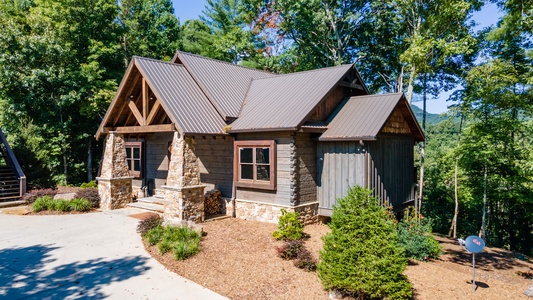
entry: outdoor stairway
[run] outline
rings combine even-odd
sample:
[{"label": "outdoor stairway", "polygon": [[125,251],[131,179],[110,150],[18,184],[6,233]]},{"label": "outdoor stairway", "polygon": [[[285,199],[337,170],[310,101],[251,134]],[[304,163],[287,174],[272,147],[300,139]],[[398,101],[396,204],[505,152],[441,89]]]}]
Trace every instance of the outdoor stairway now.
[{"label": "outdoor stairway", "polygon": [[20,198],[20,184],[18,179],[16,175],[13,171],[11,167],[7,166],[0,166],[0,201],[10,199]]},{"label": "outdoor stairway", "polygon": [[162,213],[164,212],[164,204],[165,200],[164,200],[162,195],[155,195],[151,197],[141,198],[137,199],[137,202],[134,202],[127,205],[128,207],[132,207],[155,212]]}]

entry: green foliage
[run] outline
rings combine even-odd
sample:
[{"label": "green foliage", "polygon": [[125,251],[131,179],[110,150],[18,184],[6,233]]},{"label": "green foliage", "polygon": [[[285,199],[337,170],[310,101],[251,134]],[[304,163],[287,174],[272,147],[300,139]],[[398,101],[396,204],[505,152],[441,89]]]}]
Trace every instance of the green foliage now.
[{"label": "green foliage", "polygon": [[88,200],[91,204],[92,208],[99,208],[100,202],[100,197],[98,192],[98,188],[94,187],[88,187],[80,190],[76,192],[75,198],[83,198]]},{"label": "green foliage", "polygon": [[76,198],[69,201],[68,202],[69,208],[74,211],[82,212],[86,212],[92,209],[92,203],[88,199],[82,198]]},{"label": "green foliage", "polygon": [[273,237],[278,240],[282,239],[287,240],[297,240],[303,237],[304,232],[303,231],[303,223],[299,219],[299,212],[289,212],[285,209],[281,209],[282,214],[279,219],[278,224],[278,230],[273,233]]},{"label": "green foliage", "polygon": [[92,181],[84,183],[83,182],[80,186],[80,188],[84,189],[89,188],[97,188],[98,186],[98,185],[95,180],[92,180]]},{"label": "green foliage", "polygon": [[50,207],[49,205],[48,210],[64,212],[68,212],[68,211],[72,210],[72,206],[70,205],[70,201],[66,200],[58,199],[51,202],[50,203]]},{"label": "green foliage", "polygon": [[148,217],[140,221],[137,227],[137,233],[139,233],[143,238],[147,233],[147,232],[153,229],[154,228],[162,225],[163,220],[160,216],[156,214],[153,214]]},{"label": "green foliage", "polygon": [[331,232],[324,237],[324,248],[320,253],[320,262],[317,269],[319,277],[325,289],[330,290],[337,290],[352,294],[357,298],[377,298],[406,299],[410,298],[412,293],[410,284],[402,273],[407,265],[405,250],[399,243],[398,238],[393,222],[386,218],[386,210],[382,207],[377,199],[371,196],[371,191],[360,187],[355,187],[350,189],[346,197],[338,199],[333,211],[330,224]]},{"label": "green foliage", "polygon": [[54,207],[53,201],[54,201],[52,197],[50,196],[43,196],[38,198],[37,198],[31,207],[33,212],[38,212],[46,210],[50,210],[49,209]]},{"label": "green foliage", "polygon": [[410,211],[397,226],[398,236],[400,244],[405,248],[407,257],[422,261],[430,259],[437,259],[441,252],[441,248],[431,233],[431,223],[429,219],[420,217],[416,218],[416,212]]},{"label": "green foliage", "polygon": [[[161,254],[172,251],[176,260],[183,260],[199,252],[201,237],[197,232],[187,227],[173,227],[169,225],[163,227],[160,223],[148,231],[143,237],[151,245],[157,245],[158,248]],[[146,225],[153,225],[154,222]]]}]

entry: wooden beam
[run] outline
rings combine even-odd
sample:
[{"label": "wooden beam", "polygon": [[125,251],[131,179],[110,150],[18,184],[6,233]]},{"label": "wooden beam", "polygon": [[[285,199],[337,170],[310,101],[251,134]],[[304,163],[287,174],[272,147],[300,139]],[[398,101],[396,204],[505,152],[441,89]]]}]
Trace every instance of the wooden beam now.
[{"label": "wooden beam", "polygon": [[142,115],[143,123],[140,125],[148,125],[147,121],[148,111],[148,101],[149,97],[148,92],[148,86],[144,77],[142,80]]},{"label": "wooden beam", "polygon": [[130,100],[129,101],[128,105],[130,109],[134,115],[138,123],[142,126],[146,125],[144,123],[144,122],[143,118],[141,114],[137,108],[134,102],[135,101]]},{"label": "wooden beam", "polygon": [[157,99],[156,98],[154,105],[147,118],[146,119],[146,125],[150,125],[155,117],[160,106],[160,101]]},{"label": "wooden beam", "polygon": [[110,131],[114,131],[118,133],[126,134],[137,133],[143,133],[166,132],[171,132],[175,131],[175,125],[173,124],[164,124],[160,125],[156,125],[136,126],[112,127],[105,127],[103,133],[109,133]]},{"label": "wooden beam", "polygon": [[137,73],[134,78],[131,85],[128,89],[126,93],[126,96],[129,100],[129,96],[130,96],[138,81],[141,75],[139,71],[137,69]]},{"label": "wooden beam", "polygon": [[123,112],[123,111],[128,104],[128,100],[125,100],[121,106],[113,122],[113,126],[116,126],[117,123]]}]

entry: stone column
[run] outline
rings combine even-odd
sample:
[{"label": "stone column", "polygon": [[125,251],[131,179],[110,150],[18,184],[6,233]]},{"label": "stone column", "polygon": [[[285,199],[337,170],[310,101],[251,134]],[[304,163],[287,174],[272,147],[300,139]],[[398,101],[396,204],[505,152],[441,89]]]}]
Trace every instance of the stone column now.
[{"label": "stone column", "polygon": [[166,223],[172,223],[179,224],[185,221],[190,221],[198,223],[203,222],[204,218],[204,191],[205,185],[201,185],[198,160],[194,152],[194,139],[190,137],[181,138],[178,132],[175,131],[171,147],[171,154],[168,174],[167,177],[167,185],[162,187],[165,191],[165,202],[164,219]]},{"label": "stone column", "polygon": [[127,164],[123,136],[114,132],[110,132],[107,137],[105,142],[104,155],[101,168],[100,177],[97,177],[98,183],[98,190],[100,198],[100,208],[106,210],[121,208],[132,201],[132,181],[133,177],[129,175],[129,170]]}]

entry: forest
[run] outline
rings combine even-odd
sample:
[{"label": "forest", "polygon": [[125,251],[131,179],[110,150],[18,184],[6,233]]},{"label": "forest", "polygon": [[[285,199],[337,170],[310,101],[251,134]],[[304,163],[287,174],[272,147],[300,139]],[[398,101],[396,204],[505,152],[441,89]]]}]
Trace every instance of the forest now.
[{"label": "forest", "polygon": [[503,14],[496,25],[476,31],[472,15],[490,2],[481,0],[301,0],[207,0],[201,18],[182,22],[175,16],[171,0],[0,0],[0,124],[26,173],[30,187],[41,188],[59,185],[74,185],[93,180],[98,171],[103,144],[93,137],[133,55],[170,60],[177,49],[245,66],[280,73],[300,71],[353,62],[372,93],[403,92],[409,101],[421,101],[425,110],[426,102],[447,91],[453,91],[449,99],[454,101],[445,115],[430,119],[423,112],[420,121],[426,135],[426,142],[415,146],[420,180],[418,209],[432,221],[434,231],[460,237],[481,233],[488,244],[527,254],[533,254],[533,61],[533,2],[529,0],[492,0]]}]

